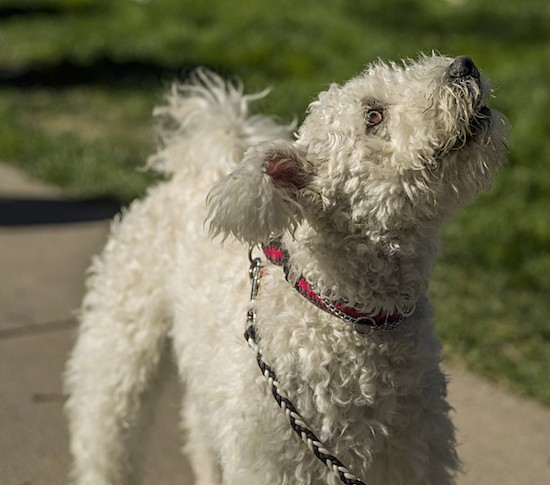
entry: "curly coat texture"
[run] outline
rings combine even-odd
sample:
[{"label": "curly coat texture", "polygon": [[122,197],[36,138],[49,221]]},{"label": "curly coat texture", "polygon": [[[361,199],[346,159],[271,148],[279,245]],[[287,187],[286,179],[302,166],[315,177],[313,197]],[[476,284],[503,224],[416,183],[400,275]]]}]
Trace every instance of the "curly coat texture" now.
[{"label": "curly coat texture", "polygon": [[[476,70],[457,76],[465,62],[433,54],[399,64],[376,62],[344,85],[333,84],[312,103],[298,132],[266,116],[249,114],[249,103],[259,96],[244,96],[241,86],[225,82],[210,72],[198,71],[192,84],[174,87],[167,104],[156,112],[169,121],[170,129],[163,131],[163,147],[150,161],[150,166],[171,175],[114,221],[106,249],[93,262],[82,307],[80,332],[66,371],[74,483],[81,485],[132,484],[131,445],[142,399],[169,339],[184,387],[182,425],[190,436],[186,449],[200,484],[248,485],[257,484],[298,485],[340,483],[295,436],[271,396],[242,335],[249,294],[247,246],[281,235],[291,257],[290,283],[303,274],[323,297],[341,299],[365,312],[400,312],[409,316],[398,329],[361,335],[346,323],[308,303],[285,279],[280,269],[267,263],[257,304],[257,326],[264,359],[275,369],[284,389],[318,435],[352,471],[369,485],[449,485],[459,465],[439,354],[427,289],[434,259],[438,252],[440,224],[457,208],[472,201],[480,190],[488,188],[493,171],[506,160],[506,118],[486,106],[490,87]],[[224,245],[208,237],[208,218],[212,235],[223,235]]]}]

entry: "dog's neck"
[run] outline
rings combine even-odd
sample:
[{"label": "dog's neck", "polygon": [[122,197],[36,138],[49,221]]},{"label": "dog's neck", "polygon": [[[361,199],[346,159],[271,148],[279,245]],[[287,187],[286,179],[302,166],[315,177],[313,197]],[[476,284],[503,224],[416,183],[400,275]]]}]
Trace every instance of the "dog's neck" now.
[{"label": "dog's neck", "polygon": [[414,229],[401,233],[399,239],[385,238],[375,239],[358,235],[344,235],[338,232],[316,230],[307,223],[302,223],[293,235],[288,234],[283,238],[290,256],[290,267],[289,280],[294,281],[302,275],[310,282],[323,297],[346,300],[352,306],[374,313],[381,311],[389,312],[410,313],[414,308],[416,301],[426,292],[438,244],[438,230],[435,226],[428,234],[424,229],[423,233]]}]

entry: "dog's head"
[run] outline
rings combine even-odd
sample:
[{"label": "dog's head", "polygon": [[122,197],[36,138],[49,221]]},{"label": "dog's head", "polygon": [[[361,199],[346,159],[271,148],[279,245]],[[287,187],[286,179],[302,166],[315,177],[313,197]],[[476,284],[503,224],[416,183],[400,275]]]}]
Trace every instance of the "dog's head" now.
[{"label": "dog's head", "polygon": [[342,85],[333,84],[312,103],[295,142],[281,141],[268,142],[248,150],[240,167],[211,191],[212,222],[215,232],[231,233],[240,239],[255,243],[295,227],[304,218],[315,227],[346,234],[358,234],[376,238],[389,237],[412,226],[438,224],[457,207],[472,201],[477,193],[490,185],[491,174],[506,158],[506,117],[486,106],[490,90],[487,82],[469,57],[461,56],[455,59],[433,55],[400,64],[373,63],[361,74]]}]

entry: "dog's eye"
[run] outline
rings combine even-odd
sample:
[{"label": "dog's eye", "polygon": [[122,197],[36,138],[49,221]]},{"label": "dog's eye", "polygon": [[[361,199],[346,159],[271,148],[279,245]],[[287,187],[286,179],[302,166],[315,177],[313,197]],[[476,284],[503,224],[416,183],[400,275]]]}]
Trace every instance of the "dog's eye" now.
[{"label": "dog's eye", "polygon": [[372,127],[377,125],[382,122],[384,118],[382,109],[372,109],[370,110],[369,110],[364,113],[364,117],[367,125],[367,127]]}]

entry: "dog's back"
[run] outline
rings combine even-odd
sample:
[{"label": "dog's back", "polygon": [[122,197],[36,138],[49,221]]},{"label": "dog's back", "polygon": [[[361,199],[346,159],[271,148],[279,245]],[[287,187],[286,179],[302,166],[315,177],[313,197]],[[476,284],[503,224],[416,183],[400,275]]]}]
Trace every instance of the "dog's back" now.
[{"label": "dog's back", "polygon": [[[293,125],[285,126],[266,116],[249,114],[249,103],[266,94],[244,95],[239,85],[225,82],[211,71],[197,70],[188,84],[173,86],[166,105],[155,111],[161,119],[161,150],[149,159],[149,167],[168,176],[166,180],[152,187],[144,199],[136,201],[113,222],[109,240],[102,254],[94,259],[87,281],[88,290],[82,305],[78,340],[67,365],[65,384],[69,396],[66,407],[71,431],[71,450],[74,457],[72,476],[78,485],[96,485],[126,483],[128,470],[130,430],[138,418],[141,398],[160,359],[166,337],[172,330],[175,312],[188,313],[188,319],[200,324],[204,317],[193,313],[211,310],[211,302],[200,302],[200,289],[205,275],[216,270],[204,222],[206,218],[206,197],[209,186],[236,167],[248,146],[265,141],[290,137]],[[177,293],[193,307],[175,309],[173,295]]]}]

